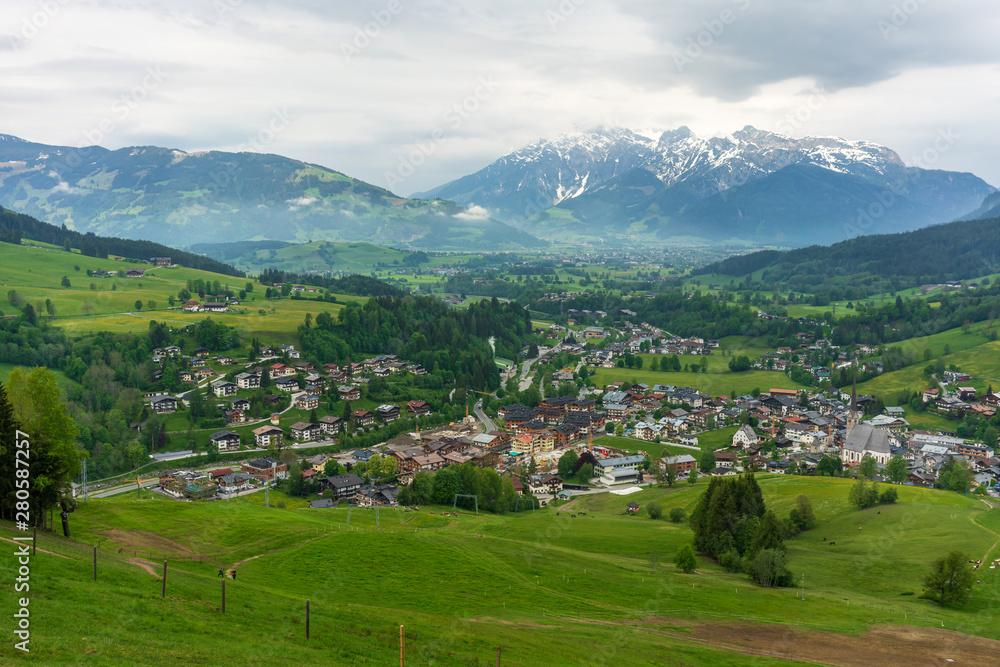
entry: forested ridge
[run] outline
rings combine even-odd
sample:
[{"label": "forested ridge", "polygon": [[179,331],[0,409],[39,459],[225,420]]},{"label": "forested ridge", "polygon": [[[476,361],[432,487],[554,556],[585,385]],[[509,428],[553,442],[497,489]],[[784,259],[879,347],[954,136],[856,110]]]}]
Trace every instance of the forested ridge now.
[{"label": "forested ridge", "polygon": [[0,241],[17,244],[24,238],[51,244],[78,248],[83,255],[101,258],[117,256],[141,260],[147,260],[153,257],[170,257],[173,264],[232,276],[245,277],[245,273],[215,259],[183,251],[157,243],[141,240],[97,236],[92,233],[83,234],[63,227],[58,227],[23,214],[17,213],[0,207]]},{"label": "forested ridge", "polygon": [[717,274],[741,277],[763,269],[760,280],[763,285],[781,284],[785,288],[800,292],[817,292],[845,286],[878,288],[880,282],[887,288],[899,289],[951,280],[965,280],[996,272],[1000,267],[1000,218],[962,221],[928,227],[910,232],[859,237],[828,246],[812,246],[783,253],[769,250],[733,257],[704,267],[698,274]]}]

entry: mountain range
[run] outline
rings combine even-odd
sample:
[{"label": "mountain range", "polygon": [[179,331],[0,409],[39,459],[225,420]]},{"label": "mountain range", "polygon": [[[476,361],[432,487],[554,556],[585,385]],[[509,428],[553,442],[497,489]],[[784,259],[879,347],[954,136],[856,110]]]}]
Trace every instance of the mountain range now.
[{"label": "mountain range", "polygon": [[453,202],[410,200],[328,168],[276,155],[247,152],[192,152],[149,146],[110,150],[97,146],[76,148],[35,143],[0,133],[0,205],[78,232],[147,240],[184,248],[198,243],[268,239],[301,242],[313,240],[375,242],[405,248],[457,250],[533,248],[546,245],[529,234]]},{"label": "mountain range", "polygon": [[996,189],[973,174],[907,167],[896,152],[875,143],[830,137],[793,138],[748,126],[727,136],[699,137],[686,127],[660,133],[604,128],[539,141],[510,153],[478,171],[413,197],[441,198],[486,209],[490,215],[544,238],[601,238],[637,234],[648,239],[691,237],[712,241],[742,241],[788,245],[834,242],[862,234],[901,232],[960,218],[980,207]]}]

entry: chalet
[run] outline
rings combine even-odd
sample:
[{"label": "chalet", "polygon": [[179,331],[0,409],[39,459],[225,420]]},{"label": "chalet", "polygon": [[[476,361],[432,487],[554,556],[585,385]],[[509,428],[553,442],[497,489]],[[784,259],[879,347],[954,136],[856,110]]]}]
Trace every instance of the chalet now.
[{"label": "chalet", "polygon": [[665,470],[673,469],[677,474],[686,473],[696,468],[698,464],[696,457],[686,454],[681,455],[663,457],[660,460]]},{"label": "chalet", "polygon": [[245,398],[236,398],[229,401],[233,409],[242,410],[246,411],[250,409],[250,401]]},{"label": "chalet", "polygon": [[269,368],[269,374],[271,378],[276,378],[294,375],[295,372],[293,368],[280,363],[276,363]]},{"label": "chalet", "polygon": [[319,481],[324,489],[333,491],[336,498],[340,498],[353,497],[363,484],[363,480],[356,474],[350,473],[325,478]]},{"label": "chalet", "polygon": [[288,478],[288,466],[282,461],[268,457],[252,460],[243,464],[241,469],[255,479],[259,481],[273,481]]},{"label": "chalet", "polygon": [[157,267],[169,267],[171,264],[171,257],[152,257],[149,261]]},{"label": "chalet", "polygon": [[150,400],[152,410],[157,414],[164,414],[176,412],[178,403],[175,397],[167,395],[153,396]]},{"label": "chalet", "polygon": [[288,392],[293,392],[298,390],[299,388],[298,382],[293,378],[289,378],[281,378],[275,381],[274,385],[279,391]]},{"label": "chalet", "polygon": [[374,423],[375,419],[374,414],[367,410],[363,409],[353,410],[351,414],[352,419],[356,424],[358,426],[368,426]]},{"label": "chalet", "polygon": [[190,368],[201,368],[206,367],[207,363],[205,359],[198,357],[190,359],[189,364]]},{"label": "chalet", "polygon": [[216,360],[218,364],[226,366],[235,365],[236,361],[232,357],[224,356],[219,356]]},{"label": "chalet", "polygon": [[200,309],[204,312],[228,312],[228,304],[219,302],[205,302]]},{"label": "chalet", "polygon": [[181,382],[194,382],[195,376],[189,371],[185,370],[181,370],[178,375]]},{"label": "chalet", "polygon": [[201,305],[198,301],[192,300],[184,302],[182,307],[185,312],[201,312]]},{"label": "chalet", "polygon": [[430,414],[430,406],[427,402],[420,400],[412,400],[406,403],[407,410],[409,413],[415,416]]},{"label": "chalet", "polygon": [[527,475],[529,492],[533,494],[540,493],[545,493],[553,495],[557,494],[562,489],[563,481],[558,475],[547,473]]},{"label": "chalet", "polygon": [[980,403],[994,407],[1000,407],[1000,395],[994,393],[991,391],[980,398]]},{"label": "chalet", "polygon": [[218,489],[219,493],[228,494],[235,493],[250,488],[251,475],[242,471],[231,472],[217,479]]},{"label": "chalet", "polygon": [[230,409],[223,412],[227,424],[236,423],[243,423],[247,421],[247,414],[244,410],[238,409]]},{"label": "chalet", "polygon": [[961,416],[969,406],[966,403],[952,395],[939,396],[934,402],[935,408],[938,412],[951,416]]},{"label": "chalet", "polygon": [[284,438],[284,432],[276,426],[270,425],[266,425],[253,430],[256,447],[268,447],[272,445],[280,446]]},{"label": "chalet", "polygon": [[381,404],[376,409],[376,414],[379,419],[380,420],[387,423],[394,421],[400,417],[400,410],[398,406],[391,404]]},{"label": "chalet", "polygon": [[717,465],[735,466],[738,462],[737,453],[732,451],[715,451],[715,460]]},{"label": "chalet", "polygon": [[181,352],[181,347],[173,345],[172,346],[168,346],[163,349],[164,353],[169,356],[174,357],[178,356]]},{"label": "chalet", "polygon": [[234,451],[238,450],[240,446],[240,438],[239,434],[232,431],[223,430],[214,433],[210,435],[210,441],[216,445],[219,452]]},{"label": "chalet", "polygon": [[342,385],[337,388],[339,398],[342,400],[354,401],[360,399],[360,391],[359,387],[344,385]]},{"label": "chalet", "polygon": [[261,377],[259,374],[244,372],[236,375],[236,383],[238,388],[243,389],[251,389],[260,387]]},{"label": "chalet", "polygon": [[746,425],[742,425],[733,436],[732,446],[745,448],[757,444],[758,440],[757,436],[752,427]]},{"label": "chalet", "polygon": [[198,378],[204,379],[215,375],[215,371],[208,367],[204,367],[199,369],[193,374]]},{"label": "chalet", "polygon": [[298,359],[300,356],[300,352],[296,350],[294,346],[286,344],[283,344],[279,346],[280,353],[287,355],[291,359]]},{"label": "chalet", "polygon": [[976,397],[976,392],[975,388],[966,386],[961,386],[956,388],[956,392],[960,400],[965,401],[974,400]]},{"label": "chalet", "polygon": [[210,350],[204,347],[200,347],[193,350],[192,354],[198,357],[207,358],[210,354]]},{"label": "chalet", "polygon": [[297,422],[290,427],[291,437],[295,440],[300,442],[318,439],[321,433],[321,429],[318,424],[303,422]]},{"label": "chalet", "polygon": [[299,409],[310,410],[318,408],[319,404],[319,400],[318,396],[307,394],[299,395],[295,400],[295,407]]},{"label": "chalet", "polygon": [[306,373],[311,373],[315,368],[315,364],[311,362],[307,361],[302,361],[304,362],[299,362],[294,365],[295,371],[302,371]]},{"label": "chalet", "polygon": [[129,269],[125,272],[124,277],[129,278],[140,278],[144,277],[145,269]]},{"label": "chalet", "polygon": [[237,390],[237,385],[231,382],[222,380],[211,383],[212,390],[215,395],[219,397],[231,396],[235,394]]},{"label": "chalet", "polygon": [[336,434],[340,427],[342,421],[340,417],[329,415],[327,415],[319,418],[319,425],[323,434],[330,435]]}]

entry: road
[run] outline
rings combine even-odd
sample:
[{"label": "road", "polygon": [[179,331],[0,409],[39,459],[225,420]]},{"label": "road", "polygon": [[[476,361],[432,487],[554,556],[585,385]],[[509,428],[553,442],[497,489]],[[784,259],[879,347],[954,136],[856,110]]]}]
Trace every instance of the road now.
[{"label": "road", "polygon": [[482,409],[482,399],[480,398],[473,407],[475,415],[484,425],[484,432],[487,432],[497,430],[494,422],[486,415]]},{"label": "road", "polygon": [[[518,390],[523,391],[531,386],[531,381],[528,377],[533,363],[537,361],[539,357],[538,357],[524,361],[522,368],[522,371],[519,382]],[[543,352],[540,349],[540,354]]]},{"label": "road", "polygon": [[[122,486],[118,486],[111,488],[88,493],[86,498],[103,498],[127,492],[135,492],[137,485],[133,482]],[[142,488],[149,488],[158,485],[158,480],[149,480],[141,483]]]}]

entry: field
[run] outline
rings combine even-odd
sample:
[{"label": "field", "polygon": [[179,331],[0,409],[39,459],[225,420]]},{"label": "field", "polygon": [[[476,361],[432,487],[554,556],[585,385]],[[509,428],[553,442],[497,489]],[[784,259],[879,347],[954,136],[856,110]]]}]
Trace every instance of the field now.
[{"label": "field", "polygon": [[599,367],[592,378],[596,386],[604,386],[616,381],[626,381],[632,383],[644,383],[652,386],[656,384],[665,384],[681,386],[690,386],[713,395],[729,395],[730,391],[738,394],[749,393],[756,387],[765,392],[770,388],[800,389],[804,386],[792,381],[786,374],[776,371],[756,370],[734,373],[728,370],[717,372],[700,373],[680,372],[666,372],[620,368],[607,369]]},{"label": "field", "polygon": [[[235,290],[242,289],[248,281],[254,284],[254,289],[234,312],[211,314],[213,319],[247,332],[252,332],[273,344],[295,343],[295,333],[307,313],[338,312],[342,305],[290,299],[264,301],[265,288],[255,281],[181,267],[154,268],[147,264],[132,264],[88,257],[54,248],[18,246],[0,243],[0,283],[7,292],[15,291],[45,317],[47,300],[53,305],[55,315],[49,319],[73,337],[105,330],[117,333],[146,331],[152,319],[182,326],[199,321],[210,315],[202,313],[184,313],[178,308],[168,309],[168,297],[175,296],[192,279],[216,281]],[[124,270],[137,267],[147,269],[143,278],[87,278],[87,270]],[[360,298],[347,295],[334,295],[340,303]],[[8,303],[0,312],[10,314],[15,308]],[[71,287],[62,286],[62,277],[68,278]],[[136,301],[142,301],[142,308],[136,309]]]},{"label": "field", "polygon": [[[70,516],[75,541],[44,534],[38,547],[66,557],[40,552],[31,559],[31,647],[34,660],[53,665],[218,664],[220,654],[236,664],[393,664],[398,658],[400,625],[404,626],[407,656],[411,664],[492,665],[500,646],[504,665],[599,664],[786,664],[786,660],[856,665],[860,654],[889,664],[907,647],[935,660],[958,659],[959,664],[987,664],[1000,644],[955,633],[956,629],[990,638],[1000,637],[1000,622],[990,607],[1000,589],[1000,576],[985,568],[966,608],[942,609],[916,596],[928,562],[952,544],[979,558],[996,556],[1000,515],[981,502],[952,493],[902,487],[899,504],[858,512],[846,504],[849,481],[760,475],[768,507],[785,515],[800,493],[810,496],[820,525],[788,542],[789,562],[797,578],[806,574],[803,602],[800,589],[762,589],[702,558],[696,574],[684,575],[671,566],[674,551],[692,538],[687,526],[626,514],[626,503],[692,508],[706,483],[649,489],[624,497],[602,494],[579,497],[558,509],[497,516],[444,516],[439,507],[379,511],[353,509],[324,510],[266,508],[247,500],[210,504],[128,499],[90,500]],[[238,580],[226,582],[226,614],[221,613],[219,569],[237,566]],[[2,581],[14,581],[16,560],[9,556],[0,560]],[[91,545],[99,543],[98,582],[92,581]],[[14,595],[0,599],[0,615],[12,618]],[[162,561],[168,562],[166,599],[160,599]],[[310,640],[305,639],[305,600],[310,600]],[[3,663],[14,651],[7,641],[0,648]],[[12,537],[11,525],[3,523],[0,536]]]}]

